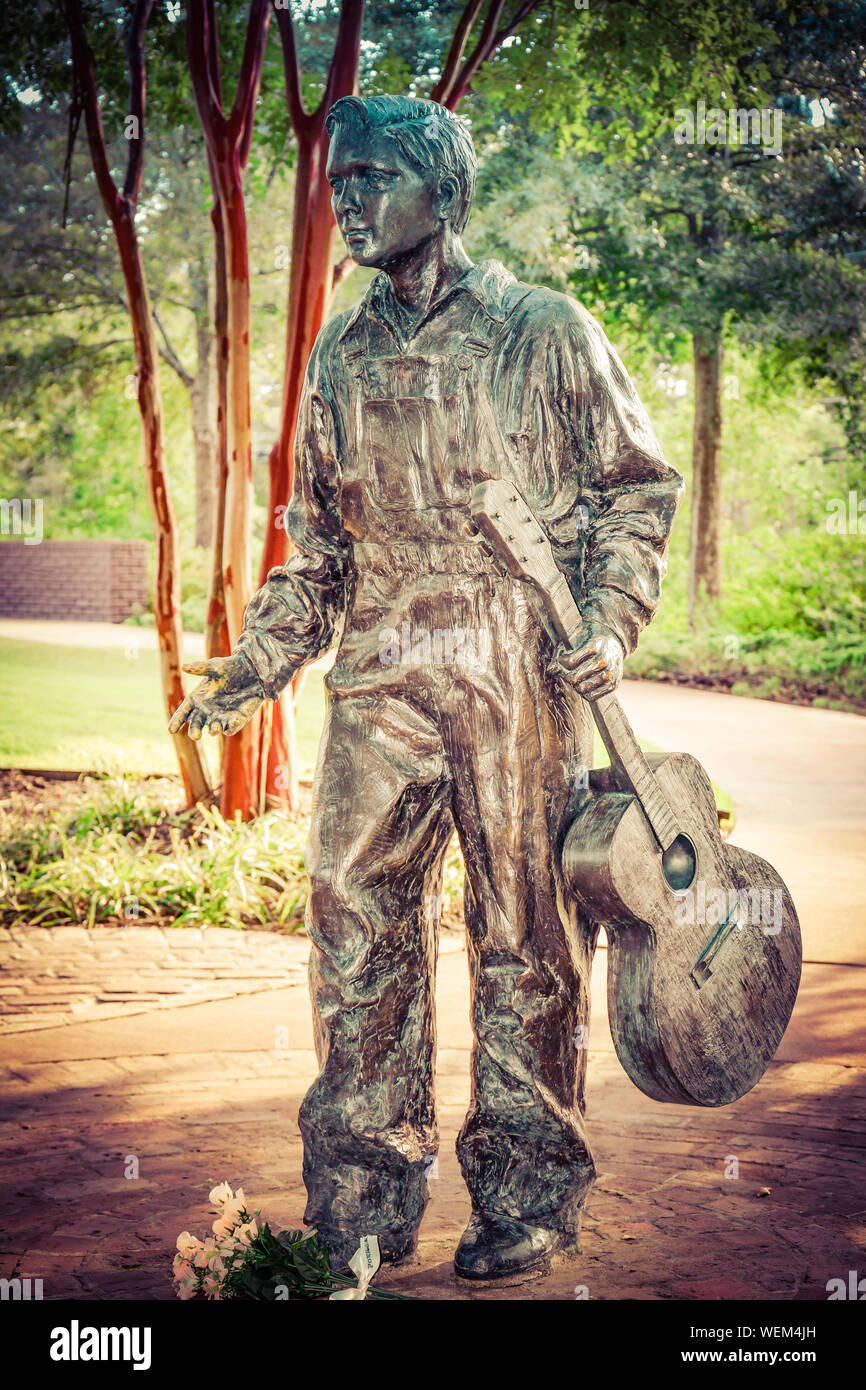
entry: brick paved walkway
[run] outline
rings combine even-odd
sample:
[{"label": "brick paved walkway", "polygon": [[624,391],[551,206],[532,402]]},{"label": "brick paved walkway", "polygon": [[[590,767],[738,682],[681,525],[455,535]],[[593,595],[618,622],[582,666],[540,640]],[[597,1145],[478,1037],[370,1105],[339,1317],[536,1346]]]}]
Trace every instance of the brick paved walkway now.
[{"label": "brick paved walkway", "polygon": [[113,928],[0,929],[0,1035],[79,1022],[105,1020],[160,1008],[169,1008],[306,983],[307,941],[260,931],[129,926]]}]

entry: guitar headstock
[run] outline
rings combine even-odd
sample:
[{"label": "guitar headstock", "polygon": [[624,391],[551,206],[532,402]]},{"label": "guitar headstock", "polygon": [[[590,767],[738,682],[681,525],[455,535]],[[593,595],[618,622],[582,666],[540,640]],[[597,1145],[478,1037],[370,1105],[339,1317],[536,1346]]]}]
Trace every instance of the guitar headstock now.
[{"label": "guitar headstock", "polygon": [[503,479],[490,479],[477,484],[473,491],[470,506],[473,522],[493,552],[515,578],[531,580],[544,590],[549,590],[560,576],[548,538],[532,514],[530,508],[513,484]]}]

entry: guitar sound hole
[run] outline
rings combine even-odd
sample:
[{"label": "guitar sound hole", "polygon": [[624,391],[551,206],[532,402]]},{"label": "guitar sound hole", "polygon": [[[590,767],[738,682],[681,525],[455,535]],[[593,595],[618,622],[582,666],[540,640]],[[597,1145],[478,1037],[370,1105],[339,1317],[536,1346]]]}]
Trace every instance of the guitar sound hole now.
[{"label": "guitar sound hole", "polygon": [[687,836],[680,834],[662,855],[663,871],[668,885],[675,891],[685,890],[692,884],[696,871],[696,856],[694,848]]}]

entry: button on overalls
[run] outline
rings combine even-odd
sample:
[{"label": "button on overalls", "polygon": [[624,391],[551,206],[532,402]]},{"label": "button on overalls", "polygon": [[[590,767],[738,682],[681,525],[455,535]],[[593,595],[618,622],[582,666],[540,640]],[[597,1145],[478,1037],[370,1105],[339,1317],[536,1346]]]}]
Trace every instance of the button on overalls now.
[{"label": "button on overalls", "polygon": [[365,329],[343,356],[352,409],[341,489],[341,520],[353,547],[347,616],[335,666],[327,679],[331,702],[320,750],[307,863],[311,884],[306,924],[313,943],[309,972],[320,1073],[300,1107],[308,1221],[337,1258],[348,1259],[363,1234],[377,1233],[385,1259],[411,1252],[428,1197],[427,1176],[439,1143],[433,1089],[435,1040],[434,985],[443,858],[455,827],[466,867],[465,908],[472,995],[472,1100],[456,1148],[474,1209],[575,1233],[594,1170],[582,1123],[589,1012],[589,974],[597,931],[564,899],[558,861],[560,841],[593,746],[588,706],[546,673],[552,650],[526,586],[501,573],[464,530],[473,483],[514,467],[493,418],[483,380],[503,327],[478,307],[468,333],[443,335],[443,352],[375,355]]}]

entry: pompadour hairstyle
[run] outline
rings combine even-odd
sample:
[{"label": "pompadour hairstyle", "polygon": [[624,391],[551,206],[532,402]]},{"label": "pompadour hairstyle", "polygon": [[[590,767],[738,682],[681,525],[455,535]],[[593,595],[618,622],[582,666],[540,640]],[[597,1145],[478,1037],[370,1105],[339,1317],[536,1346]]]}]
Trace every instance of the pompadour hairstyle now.
[{"label": "pompadour hairstyle", "polygon": [[446,108],[430,100],[391,96],[364,98],[349,96],[337,101],[326,116],[326,129],[331,138],[337,126],[352,132],[366,129],[383,131],[394,139],[406,159],[423,174],[441,178],[444,174],[453,175],[459,187],[458,207],[452,221],[456,233],[460,234],[467,223],[475,193],[477,170],[477,162],[473,143],[466,123]]}]

